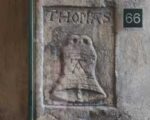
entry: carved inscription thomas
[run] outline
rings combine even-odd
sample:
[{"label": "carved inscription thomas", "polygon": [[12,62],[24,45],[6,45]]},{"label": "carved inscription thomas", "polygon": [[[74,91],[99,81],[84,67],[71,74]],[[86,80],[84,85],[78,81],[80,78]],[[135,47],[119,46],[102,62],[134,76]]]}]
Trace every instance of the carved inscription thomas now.
[{"label": "carved inscription thomas", "polygon": [[[90,10],[91,9],[80,11],[74,11],[72,8],[68,9],[56,9],[58,10],[54,9],[48,9],[48,7],[45,7],[46,10],[50,12],[47,13],[48,19],[49,21],[53,22],[53,21],[61,23],[66,23],[83,24],[92,24],[96,23],[100,24],[109,22],[111,18],[110,19],[111,13],[106,9],[101,9],[100,11],[96,11],[92,9]],[[105,14],[104,12],[105,10]]]},{"label": "carved inscription thomas", "polygon": [[43,84],[44,100],[45,104],[50,105],[107,105],[112,106],[114,103],[114,55],[114,49],[113,26],[113,19],[111,9],[102,8],[100,9],[66,7],[44,7],[44,65],[44,69],[43,78],[44,76]]}]

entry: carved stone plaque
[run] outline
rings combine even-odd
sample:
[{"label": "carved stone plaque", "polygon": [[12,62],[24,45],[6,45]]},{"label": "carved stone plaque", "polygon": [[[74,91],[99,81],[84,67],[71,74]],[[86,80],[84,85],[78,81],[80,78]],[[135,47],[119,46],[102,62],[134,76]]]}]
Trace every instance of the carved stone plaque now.
[{"label": "carved stone plaque", "polygon": [[44,22],[43,20],[44,28],[44,41],[43,76],[43,80],[44,104],[49,105],[78,105],[82,106],[101,105],[113,106],[115,98],[114,85],[114,44],[113,21],[113,14],[111,9],[107,8],[88,8],[66,7],[44,7],[43,11],[44,13]]},{"label": "carved stone plaque", "polygon": [[[37,117],[41,120],[62,120],[85,120],[93,114],[93,118],[88,120],[96,120],[100,117],[104,119],[108,119],[115,120],[117,116],[116,104],[115,71],[115,46],[114,23],[114,9],[112,6],[104,7],[93,7],[49,6],[44,6],[40,9],[42,13],[38,20],[40,21],[38,25],[39,31],[37,32],[40,38],[37,42],[37,64],[36,83]],[[97,115],[96,110],[98,113]]]},{"label": "carved stone plaque", "polygon": [[[149,31],[150,19],[149,14],[150,8],[149,6],[150,0],[113,0],[96,0],[35,0],[36,4],[35,14],[35,27],[34,56],[33,83],[35,83],[35,89],[32,89],[35,96],[33,100],[35,104],[32,108],[32,116],[34,112],[35,118],[30,120],[148,120],[150,117],[150,101],[149,97],[150,91],[149,92],[150,76],[149,72],[150,70],[150,64],[149,60],[150,56],[150,36]],[[143,28],[139,29],[135,28],[124,28],[123,25],[124,18],[123,14],[124,10],[130,8],[143,9]],[[139,16],[137,14],[126,19],[134,18],[134,21],[138,21]]]}]

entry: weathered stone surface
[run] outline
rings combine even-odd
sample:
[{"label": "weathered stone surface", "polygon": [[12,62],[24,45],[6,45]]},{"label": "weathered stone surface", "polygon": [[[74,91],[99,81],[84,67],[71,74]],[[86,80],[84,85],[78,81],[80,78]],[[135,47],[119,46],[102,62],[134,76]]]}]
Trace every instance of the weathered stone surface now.
[{"label": "weathered stone surface", "polygon": [[[59,106],[71,106],[76,109],[77,106],[81,106],[81,108],[85,106],[111,106],[115,106],[115,79],[114,58],[115,52],[114,29],[114,19],[113,7],[102,7],[98,8],[82,7],[80,8],[76,6],[75,7],[63,6],[58,7],[56,6],[43,6],[39,15],[37,21],[39,21],[37,28],[37,44],[36,49],[37,55],[36,61],[37,68],[36,81],[37,91],[37,114],[41,119],[45,119],[40,117],[42,114],[45,114],[45,106]],[[86,108],[83,108],[85,112],[87,112]],[[49,109],[50,112],[53,109]],[[47,112],[47,117],[49,117]]]},{"label": "weathered stone surface", "polygon": [[[116,30],[117,34],[116,39],[117,43],[116,44],[116,66],[117,88],[117,96],[118,94],[117,106],[128,113],[131,116],[132,120],[149,120],[150,118],[150,91],[149,87],[150,83],[149,77],[150,79],[150,73],[149,75],[150,67],[150,36],[149,32],[150,30],[149,26],[150,24],[150,19],[149,15],[150,7],[150,1],[148,0],[117,0],[116,20],[117,26]],[[143,10],[143,28],[129,28],[127,29],[123,28],[123,13],[123,8],[142,8]]]},{"label": "weathered stone surface", "polygon": [[[71,108],[58,108],[60,109],[56,108],[50,109],[51,108],[46,108],[46,111],[44,112],[48,113],[44,115],[37,120],[131,120],[131,117],[128,115],[124,113],[117,110],[117,109],[105,107],[97,108],[95,107],[91,108],[87,107],[89,108],[74,108],[75,109]],[[84,110],[86,109],[86,111]]]},{"label": "weathered stone surface", "polygon": [[[150,29],[146,26],[150,25],[149,16],[150,4],[149,0],[116,0],[114,5],[112,2],[103,0],[96,1],[80,0],[69,0],[56,1],[50,0],[41,0],[37,2],[37,6],[36,47],[36,72],[35,76],[36,86],[36,110],[37,114],[36,118],[39,120],[150,120],[150,98],[149,96],[150,92],[149,87],[150,83],[149,79],[150,63],[149,33]],[[123,8],[143,8],[144,15],[143,28],[123,28]]]},{"label": "weathered stone surface", "polygon": [[[44,10],[44,72],[43,70],[44,78],[44,96],[46,104],[59,104],[63,105],[70,104],[68,105],[77,104],[83,104],[88,105],[89,101],[91,106],[91,104],[106,104],[113,105],[114,95],[113,89],[114,89],[113,82],[114,84],[114,51],[113,22],[113,14],[110,8],[103,8],[99,9],[87,8],[65,7],[45,7]],[[109,35],[106,35],[108,31]]]},{"label": "weathered stone surface", "polygon": [[56,1],[52,0],[43,0],[43,4],[46,6],[53,6],[51,5],[56,6],[54,5],[59,6],[63,5],[64,7],[64,5],[69,6],[91,6],[95,7],[98,6],[96,7],[105,6],[106,5],[106,1],[104,0],[54,0]]}]

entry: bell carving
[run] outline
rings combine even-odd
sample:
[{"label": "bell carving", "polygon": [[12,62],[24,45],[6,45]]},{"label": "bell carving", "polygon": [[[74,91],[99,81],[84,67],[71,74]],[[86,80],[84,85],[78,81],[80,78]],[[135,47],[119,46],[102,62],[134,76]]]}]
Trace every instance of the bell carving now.
[{"label": "bell carving", "polygon": [[92,39],[86,35],[70,35],[63,46],[61,47],[60,51],[61,74],[58,81],[56,86],[55,87],[52,92],[52,95],[59,100],[61,100],[69,102],[92,102],[102,100],[106,98],[106,94],[103,89],[99,84],[96,77],[95,73],[95,69],[97,60],[97,55],[93,45]]}]

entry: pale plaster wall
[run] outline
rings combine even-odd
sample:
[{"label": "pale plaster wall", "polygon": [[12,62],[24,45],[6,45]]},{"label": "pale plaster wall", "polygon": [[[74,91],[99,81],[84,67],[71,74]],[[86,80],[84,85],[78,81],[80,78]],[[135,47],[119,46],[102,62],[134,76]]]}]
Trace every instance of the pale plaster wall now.
[{"label": "pale plaster wall", "polygon": [[[117,101],[118,107],[124,110],[130,115],[131,115],[133,120],[149,120],[150,118],[150,27],[149,29],[150,23],[150,1],[148,0],[116,0],[116,25],[117,23],[116,30],[116,65],[117,87],[117,95],[118,99]],[[123,9],[125,8],[142,8],[143,10],[143,28],[123,28]]]}]

